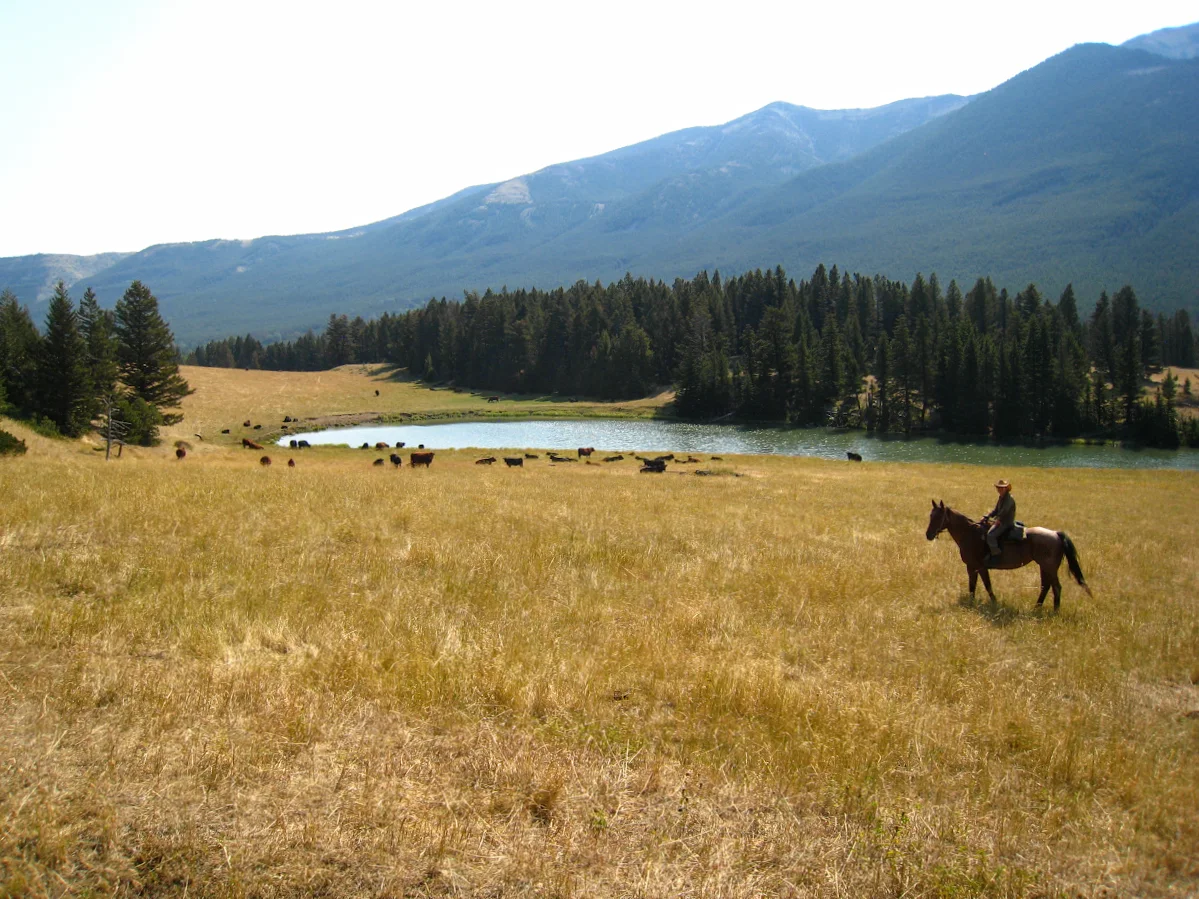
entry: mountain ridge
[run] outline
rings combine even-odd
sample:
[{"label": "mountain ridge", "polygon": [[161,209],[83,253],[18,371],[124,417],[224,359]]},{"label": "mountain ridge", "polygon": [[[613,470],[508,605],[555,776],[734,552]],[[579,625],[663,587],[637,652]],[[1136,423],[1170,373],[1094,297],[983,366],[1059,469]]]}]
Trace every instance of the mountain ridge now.
[{"label": "mountain ridge", "polygon": [[[556,164],[500,182],[473,186],[397,216],[338,232],[152,246],[83,276],[108,304],[136,277],[154,288],[181,341],[191,342],[249,331],[266,340],[321,326],[331,311],[370,315],[465,291],[618,279],[626,273],[666,279],[718,268],[727,272],[780,265],[802,274],[821,262],[897,278],[936,270],[943,282],[988,277],[1015,290],[1033,281],[1048,295],[1073,282],[1083,304],[1131,282],[1147,306],[1199,309],[1199,173],[1190,161],[1199,136],[1199,61],[1166,56],[1138,47],[1080,43],[978,96],[915,98],[866,110],[819,110],[777,102],[722,124],[684,129],[592,157]],[[0,287],[14,266],[0,259]],[[24,283],[44,286],[45,273]]]}]

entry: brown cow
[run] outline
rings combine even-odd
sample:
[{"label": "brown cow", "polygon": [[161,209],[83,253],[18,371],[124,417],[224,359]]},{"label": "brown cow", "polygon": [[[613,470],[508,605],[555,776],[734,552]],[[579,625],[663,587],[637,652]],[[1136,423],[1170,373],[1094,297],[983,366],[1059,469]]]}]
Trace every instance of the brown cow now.
[{"label": "brown cow", "polygon": [[624,458],[623,454],[619,454],[611,456],[605,457],[602,461],[609,463],[613,462],[622,461]]},{"label": "brown cow", "polygon": [[377,467],[385,465],[385,460],[381,458],[374,460],[373,465]]},{"label": "brown cow", "polygon": [[258,450],[262,450],[263,446],[259,444],[246,438],[242,438],[242,444],[244,448],[254,449]]},{"label": "brown cow", "polygon": [[577,452],[579,457],[591,456],[594,452],[594,447],[588,447],[586,448],[579,448]]},{"label": "brown cow", "polygon": [[243,422],[243,427],[247,427],[247,428],[251,426],[251,420],[247,420]]},{"label": "brown cow", "polygon": [[264,467],[269,467],[272,463],[272,459],[268,456],[265,455],[260,458],[260,464]]},{"label": "brown cow", "polygon": [[475,464],[480,465],[490,465],[497,461],[496,457],[492,456],[488,457],[484,457],[476,460]]},{"label": "brown cow", "polygon": [[296,468],[295,464],[294,459],[289,458],[287,463],[289,468]]},{"label": "brown cow", "polygon": [[182,447],[176,448],[175,455],[177,460],[181,461],[187,456],[187,451]]},{"label": "brown cow", "polygon": [[487,397],[487,402],[490,403],[498,402],[501,397],[493,395]]},{"label": "brown cow", "polygon": [[434,457],[434,452],[412,452],[410,456],[410,466],[414,467],[424,465],[422,466],[429,467]]},{"label": "brown cow", "polygon": [[378,450],[389,448],[389,443],[382,441],[380,441],[375,444],[375,449]]}]

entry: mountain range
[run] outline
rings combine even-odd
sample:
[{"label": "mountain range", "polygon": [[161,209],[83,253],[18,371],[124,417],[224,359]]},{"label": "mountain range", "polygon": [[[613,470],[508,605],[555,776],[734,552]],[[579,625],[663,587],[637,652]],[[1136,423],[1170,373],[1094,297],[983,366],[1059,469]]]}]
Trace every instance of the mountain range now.
[{"label": "mountain range", "polygon": [[472,290],[618,279],[626,273],[668,279],[718,269],[728,273],[778,265],[803,278],[819,263],[907,280],[920,271],[969,285],[980,276],[1016,291],[1032,281],[1051,297],[1071,282],[1084,305],[1130,282],[1148,308],[1199,310],[1199,60],[1199,25],[1142,36],[1124,46],[1078,45],[976,97],[945,96],[902,101],[874,109],[823,111],[778,102],[722,125],[686,129],[595,157],[563,163],[498,184],[479,185],[390,219],[342,232],[152,246],[138,253],[81,257],[41,255],[0,259],[0,282],[32,305],[47,295],[56,279],[92,287],[107,306],[136,278],[151,286],[182,344],[248,331],[266,340],[321,326],[332,311],[369,316]]}]

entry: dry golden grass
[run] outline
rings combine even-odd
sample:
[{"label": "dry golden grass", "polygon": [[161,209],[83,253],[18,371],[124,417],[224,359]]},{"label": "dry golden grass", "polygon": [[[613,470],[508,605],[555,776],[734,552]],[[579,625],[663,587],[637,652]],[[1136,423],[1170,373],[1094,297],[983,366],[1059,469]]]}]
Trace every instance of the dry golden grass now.
[{"label": "dry golden grass", "polygon": [[[31,442],[29,455],[0,465],[0,895],[357,896],[1182,896],[1199,892],[1199,720],[1199,584],[1192,539],[1198,480],[1193,473],[838,464],[804,459],[729,457],[721,464],[740,478],[637,474],[634,464],[483,468],[466,453],[438,453],[431,470],[376,469],[350,451],[318,450],[262,470],[255,454],[209,448],[177,464],[168,449],[129,451],[120,462],[4,424]],[[965,598],[965,573],[949,539],[924,540],[930,496],[979,513],[990,506],[998,473],[1015,480],[1022,517],[1072,534],[1095,598],[1066,583],[1061,614],[1032,614],[1038,580],[1032,570],[996,573],[999,607]],[[300,389],[275,409],[305,414]]]},{"label": "dry golden grass", "polygon": [[[192,440],[197,433],[215,444],[238,443],[242,437],[262,433],[242,427],[245,420],[262,425],[265,432],[277,432],[286,416],[303,419],[302,427],[336,418],[472,416],[519,417],[584,417],[590,415],[651,416],[674,399],[672,393],[620,403],[569,402],[559,399],[502,397],[498,402],[488,403],[486,392],[457,391],[447,388],[430,388],[408,379],[405,373],[383,365],[349,365],[323,372],[272,372],[185,366],[180,370],[196,392],[183,402],[184,422],[163,432],[165,437]],[[232,434],[222,436],[219,431],[228,428]]]}]

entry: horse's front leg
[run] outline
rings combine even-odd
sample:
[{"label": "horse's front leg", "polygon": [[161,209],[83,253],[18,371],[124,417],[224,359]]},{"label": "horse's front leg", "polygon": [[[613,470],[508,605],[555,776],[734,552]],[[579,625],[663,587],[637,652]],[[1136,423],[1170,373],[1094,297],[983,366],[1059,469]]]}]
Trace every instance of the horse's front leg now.
[{"label": "horse's front leg", "polygon": [[972,600],[974,599],[978,576],[977,570],[968,568],[969,592]]},{"label": "horse's front leg", "polygon": [[1046,573],[1042,570],[1041,577],[1041,589],[1036,604],[1038,608],[1042,607],[1045,598],[1051,586],[1051,582]]},{"label": "horse's front leg", "polygon": [[997,598],[992,589],[989,573],[987,569],[984,568],[979,570],[978,574],[980,575],[984,586],[993,605],[997,604]]}]

